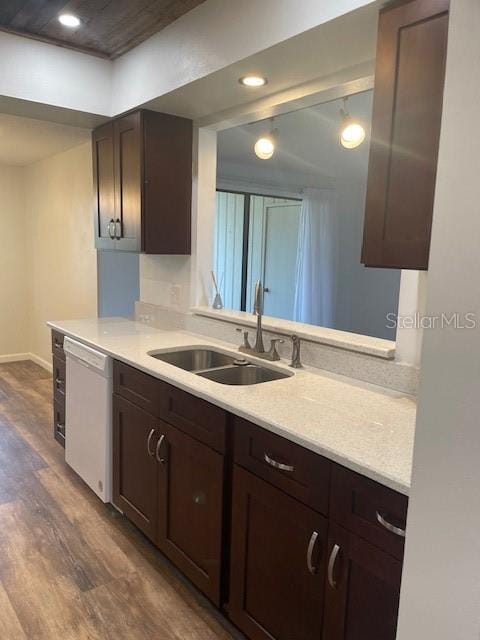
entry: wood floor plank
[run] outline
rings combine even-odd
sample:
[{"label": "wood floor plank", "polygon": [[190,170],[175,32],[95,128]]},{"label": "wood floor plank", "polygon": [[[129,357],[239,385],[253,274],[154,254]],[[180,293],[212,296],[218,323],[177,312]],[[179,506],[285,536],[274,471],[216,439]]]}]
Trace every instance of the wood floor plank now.
[{"label": "wood floor plank", "polygon": [[50,375],[32,362],[0,364],[0,640],[230,640],[241,637],[200,594],[187,583],[160,552],[115,509],[102,503],[64,461],[64,451],[52,437],[52,387]]},{"label": "wood floor plank", "polygon": [[11,640],[26,640],[27,637],[14,610],[6,592],[2,585],[0,583],[0,638]]}]

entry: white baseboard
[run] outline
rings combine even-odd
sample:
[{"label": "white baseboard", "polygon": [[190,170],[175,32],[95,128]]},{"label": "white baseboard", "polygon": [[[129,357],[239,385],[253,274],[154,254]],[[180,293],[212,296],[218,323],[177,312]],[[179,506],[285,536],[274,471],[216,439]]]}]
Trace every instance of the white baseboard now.
[{"label": "white baseboard", "polygon": [[45,369],[51,373],[52,373],[53,369],[53,366],[51,360],[50,362],[45,360],[39,356],[35,354],[31,353],[29,353],[29,358],[27,359],[31,360],[38,365]]},{"label": "white baseboard", "polygon": [[6,363],[22,361],[31,359],[30,358],[30,354],[28,353],[19,353],[15,354],[12,354],[0,355],[0,363]]},{"label": "white baseboard", "polygon": [[38,365],[45,369],[51,373],[53,369],[51,362],[48,362],[35,354],[31,353],[18,353],[16,354],[12,354],[0,355],[0,364],[7,363],[25,361],[31,360]]}]

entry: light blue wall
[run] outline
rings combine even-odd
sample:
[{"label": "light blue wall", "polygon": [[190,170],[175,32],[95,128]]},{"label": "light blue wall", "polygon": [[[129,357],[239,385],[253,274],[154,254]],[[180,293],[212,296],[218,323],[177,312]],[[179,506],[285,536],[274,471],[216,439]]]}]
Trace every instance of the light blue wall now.
[{"label": "light blue wall", "polygon": [[139,254],[135,253],[115,251],[97,251],[98,304],[98,317],[120,316],[133,317],[135,302],[139,300]]}]

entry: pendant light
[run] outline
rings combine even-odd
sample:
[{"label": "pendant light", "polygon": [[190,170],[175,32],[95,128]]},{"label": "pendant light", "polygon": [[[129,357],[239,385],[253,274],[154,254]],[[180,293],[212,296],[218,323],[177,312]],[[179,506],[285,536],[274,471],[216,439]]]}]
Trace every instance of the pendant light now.
[{"label": "pendant light", "polygon": [[358,147],[365,139],[365,129],[359,122],[350,116],[346,106],[347,98],[343,97],[343,108],[340,109],[340,114],[342,122],[340,136],[340,143],[344,148],[351,149]]},{"label": "pendant light", "polygon": [[273,123],[275,119],[271,118],[271,125],[270,132],[266,135],[262,135],[256,142],[254,146],[254,151],[258,158],[265,160],[270,159],[273,155],[275,151],[276,143],[278,135],[278,130],[273,128]]}]

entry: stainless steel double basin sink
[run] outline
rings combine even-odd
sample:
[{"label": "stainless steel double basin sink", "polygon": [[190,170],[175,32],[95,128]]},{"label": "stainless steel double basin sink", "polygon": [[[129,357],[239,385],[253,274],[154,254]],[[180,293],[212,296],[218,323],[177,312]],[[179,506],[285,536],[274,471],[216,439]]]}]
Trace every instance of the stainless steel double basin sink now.
[{"label": "stainless steel double basin sink", "polygon": [[195,374],[199,376],[222,384],[233,385],[251,385],[289,378],[294,374],[281,369],[262,366],[238,356],[231,355],[206,347],[204,348],[196,348],[178,349],[160,353],[151,352],[148,354],[157,359]]}]

